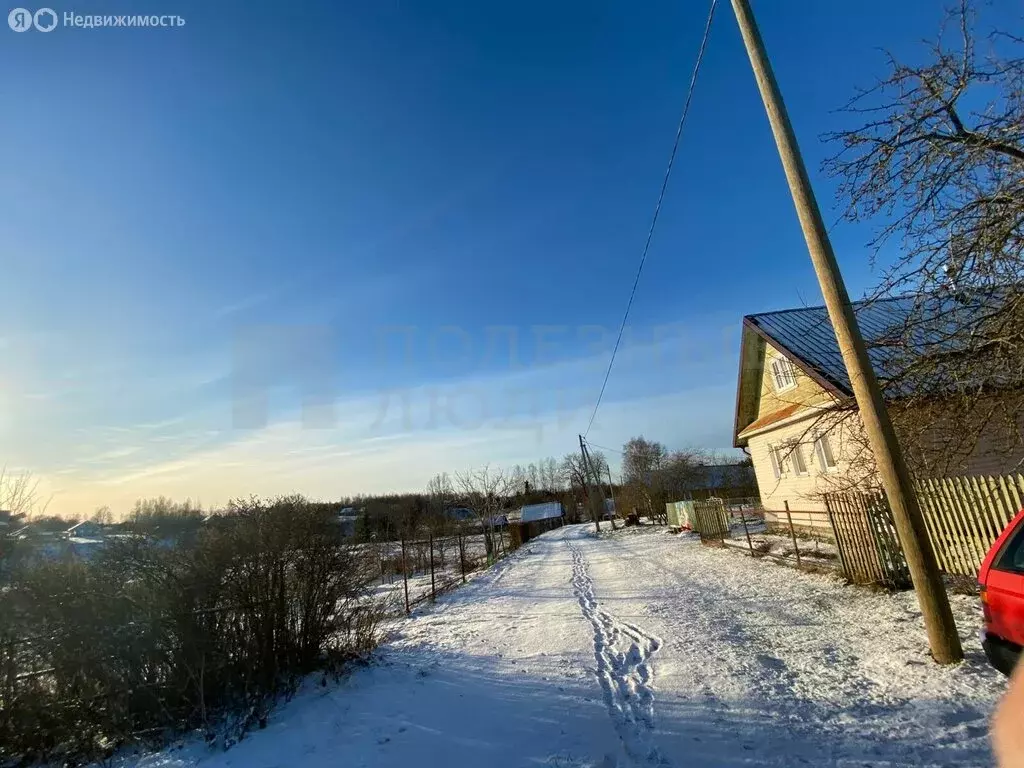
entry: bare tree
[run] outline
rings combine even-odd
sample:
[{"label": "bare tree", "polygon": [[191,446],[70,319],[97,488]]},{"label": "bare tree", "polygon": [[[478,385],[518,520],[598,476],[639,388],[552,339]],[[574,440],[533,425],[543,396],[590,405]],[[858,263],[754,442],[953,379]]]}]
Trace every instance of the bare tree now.
[{"label": "bare tree", "polygon": [[472,510],[483,528],[488,555],[493,555],[497,545],[495,534],[495,520],[506,507],[508,500],[516,493],[516,480],[514,474],[486,464],[481,468],[455,473],[454,486],[466,505]]},{"label": "bare tree", "polygon": [[622,473],[624,488],[622,495],[628,502],[630,509],[637,508],[637,512],[645,512],[653,518],[659,514],[659,501],[655,496],[660,484],[660,476],[668,457],[668,450],[660,443],[640,436],[628,440],[623,447]]},{"label": "bare tree", "polygon": [[563,475],[562,467],[559,461],[553,457],[547,457],[536,462],[532,462],[525,467],[521,465],[516,465],[511,472],[515,479],[518,490],[524,491],[528,488],[533,491],[545,491],[551,493],[564,489],[566,485]]},{"label": "bare tree", "polygon": [[554,457],[548,457],[543,464],[544,469],[543,472],[547,490],[554,492],[563,490],[566,488],[560,468],[558,460]]},{"label": "bare tree", "polygon": [[889,74],[872,88],[860,92],[844,109],[859,124],[826,137],[840,148],[824,167],[840,181],[838,191],[849,220],[874,219],[882,222],[871,243],[875,263],[883,246],[894,245],[895,259],[884,266],[883,277],[872,298],[906,294],[906,320],[886,333],[873,351],[888,398],[901,401],[893,418],[910,461],[919,472],[941,472],[963,462],[978,446],[983,434],[993,449],[1011,453],[1021,442],[1021,415],[1024,411],[1021,363],[1024,353],[1024,38],[993,29],[978,46],[976,11],[968,0],[949,13],[936,42],[929,46],[929,63],[910,65],[888,56]]},{"label": "bare tree", "polygon": [[654,473],[652,484],[657,492],[665,497],[665,502],[685,498],[703,481],[702,467],[716,462],[716,457],[700,449],[686,448],[669,453],[663,460],[660,470]]},{"label": "bare tree", "polygon": [[455,499],[455,489],[451,478],[447,472],[437,474],[427,483],[427,494],[442,512]]},{"label": "bare tree", "polygon": [[528,466],[526,472],[526,479],[530,484],[530,488],[538,489],[542,487],[542,478],[540,470],[538,466],[535,462],[531,462]]},{"label": "bare tree", "polygon": [[448,509],[456,497],[456,492],[450,476],[447,472],[437,474],[427,483],[427,492],[431,514],[427,516],[432,519],[433,523],[432,527],[436,534],[444,534],[459,526],[459,521],[448,517]]},{"label": "bare tree", "polygon": [[663,444],[640,436],[631,439],[624,444],[623,452],[622,475],[625,483],[637,482],[649,485],[654,474],[662,469],[669,453]]},{"label": "bare tree", "polygon": [[96,508],[92,516],[92,521],[102,525],[110,525],[113,521],[113,517],[112,512],[109,506],[104,505]]},{"label": "bare tree", "polygon": [[[582,455],[579,451],[567,453],[558,466],[559,484],[571,492],[577,503],[585,503],[589,506],[590,514],[600,521],[603,494],[597,492],[608,473],[608,461],[600,450],[588,449],[593,469],[587,467]],[[598,484],[595,489],[594,482]],[[596,471],[597,477],[593,477]]]},{"label": "bare tree", "polygon": [[31,472],[27,471],[11,473],[5,466],[0,468],[0,511],[7,513],[10,518],[20,518],[33,515],[43,515],[49,503],[49,499],[44,500],[39,489],[39,479],[33,476]]},{"label": "bare tree", "polygon": [[579,452],[569,452],[563,458],[560,467],[563,482],[572,489],[581,491],[586,488],[586,473],[582,456]]}]

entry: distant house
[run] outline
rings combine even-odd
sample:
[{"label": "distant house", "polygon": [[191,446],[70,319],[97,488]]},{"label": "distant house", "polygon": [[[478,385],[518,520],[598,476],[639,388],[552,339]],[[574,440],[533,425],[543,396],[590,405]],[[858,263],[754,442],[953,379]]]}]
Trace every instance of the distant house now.
[{"label": "distant house", "polygon": [[22,525],[21,521],[24,515],[14,513],[7,510],[0,510],[0,536],[9,531]]},{"label": "distant house", "polygon": [[560,526],[564,524],[564,509],[561,503],[556,502],[543,503],[523,506],[520,511],[519,533],[521,542],[525,542],[547,531]]},{"label": "distant house", "polygon": [[[822,493],[841,487],[878,485],[869,468],[864,476],[856,458],[863,445],[863,426],[853,400],[852,387],[825,307],[812,307],[749,315],[743,321],[733,444],[747,450],[752,460],[761,499],[766,511],[795,510],[811,513],[824,511]],[[899,374],[920,352],[903,341],[903,330],[916,301],[907,297],[853,304],[877,377],[899,383],[885,391],[891,409],[918,407],[904,405],[909,394]],[[995,447],[983,433],[973,453],[956,469],[959,474],[999,474],[1007,471],[1024,458],[1024,448],[1018,444],[1015,454]],[[971,312],[971,305],[937,297],[935,311]],[[804,525],[827,525],[826,521],[809,513],[802,521],[794,514],[794,521]],[[942,451],[942,422],[935,422],[935,452]],[[942,391],[930,398],[941,405]],[[828,413],[841,418],[825,418]]]},{"label": "distant house", "polygon": [[91,521],[82,521],[61,532],[59,536],[63,545],[59,555],[83,559],[90,559],[99,553],[116,538],[112,533],[115,529],[111,526],[105,525]]},{"label": "distant house", "polygon": [[545,503],[523,506],[520,512],[520,518],[521,522],[526,523],[560,519],[564,516],[564,510],[561,502],[549,502]]},{"label": "distant house", "polygon": [[462,522],[473,521],[477,519],[476,513],[471,509],[467,507],[450,507],[445,510],[445,515],[454,520]]},{"label": "distant house", "polygon": [[76,538],[81,539],[94,539],[103,537],[106,533],[107,526],[102,525],[93,521],[83,521],[73,525],[62,532],[61,537],[67,540]]},{"label": "distant house", "polygon": [[680,491],[689,498],[701,499],[713,496],[721,498],[729,498],[756,495],[758,486],[754,468],[750,463],[734,464],[701,465],[690,468],[679,487],[673,490]]},{"label": "distant house", "polygon": [[335,519],[336,523],[341,527],[341,532],[343,536],[350,538],[355,536],[357,523],[362,512],[353,507],[343,507],[338,512]]}]

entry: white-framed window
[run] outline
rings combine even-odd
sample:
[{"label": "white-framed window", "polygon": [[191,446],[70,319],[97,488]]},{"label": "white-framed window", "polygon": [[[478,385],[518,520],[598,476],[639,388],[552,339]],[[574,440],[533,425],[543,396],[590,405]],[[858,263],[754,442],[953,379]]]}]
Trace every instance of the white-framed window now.
[{"label": "white-framed window", "polygon": [[789,451],[794,471],[797,476],[805,476],[809,474],[805,458],[800,443],[795,443],[790,446]]},{"label": "white-framed window", "polygon": [[771,360],[771,368],[774,387],[777,393],[794,388],[797,384],[796,379],[796,372],[791,362],[784,357],[779,356]]},{"label": "white-framed window", "polygon": [[777,447],[770,445],[768,451],[774,476],[776,480],[781,479],[782,475],[782,461]]},{"label": "white-framed window", "polygon": [[829,439],[827,435],[822,435],[815,441],[815,450],[818,461],[822,471],[829,472],[836,471],[838,465],[835,459]]}]

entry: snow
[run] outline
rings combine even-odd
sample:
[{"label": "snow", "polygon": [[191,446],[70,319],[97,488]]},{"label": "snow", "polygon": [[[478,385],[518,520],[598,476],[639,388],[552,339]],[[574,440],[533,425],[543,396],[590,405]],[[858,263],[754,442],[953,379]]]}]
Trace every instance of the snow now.
[{"label": "snow", "polygon": [[[751,544],[756,552],[796,563],[794,545],[791,536],[777,534],[755,533],[751,530],[749,545],[742,533],[736,538],[726,539],[723,544],[749,553]],[[796,546],[799,550],[802,562],[819,566],[828,566],[838,570],[841,565],[837,548],[833,543],[798,537]]]},{"label": "snow", "polygon": [[978,644],[979,614],[976,598],[951,596],[968,659],[956,667],[938,667],[929,660],[921,618],[912,592],[890,595],[847,586],[830,577],[795,571],[727,549],[703,547],[692,535],[668,535],[663,527],[628,528],[595,536],[589,526],[566,526],[543,535],[468,584],[396,622],[392,638],[366,667],[360,667],[336,685],[313,678],[294,700],[275,711],[266,729],[252,733],[229,751],[211,750],[196,739],[154,754],[122,758],[124,768],[395,766],[545,766],[561,768],[648,766],[970,766],[991,765],[986,723],[1006,683],[985,661]]}]

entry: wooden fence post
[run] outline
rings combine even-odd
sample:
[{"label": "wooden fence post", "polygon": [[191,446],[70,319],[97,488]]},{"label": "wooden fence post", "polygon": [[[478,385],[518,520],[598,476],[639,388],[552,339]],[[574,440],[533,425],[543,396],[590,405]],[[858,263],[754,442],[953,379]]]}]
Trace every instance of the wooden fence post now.
[{"label": "wooden fence post", "polygon": [[431,582],[431,600],[432,602],[436,601],[435,574],[434,555],[433,536],[432,531],[428,531],[429,555],[429,562]]},{"label": "wooden fence post", "polygon": [[745,514],[741,505],[740,512],[741,520],[745,534],[751,554],[753,553],[753,549],[752,542],[747,524],[745,518]]},{"label": "wooden fence post", "polygon": [[466,583],[466,571],[465,556],[464,539],[460,530],[458,541],[459,543],[460,560],[461,574],[463,583]]},{"label": "wooden fence post", "polygon": [[851,566],[847,563],[847,556],[844,550],[843,545],[837,524],[835,508],[836,504],[832,500],[830,494],[825,496],[826,515],[832,529],[834,541],[835,541],[840,563],[844,573],[848,579],[852,580]]},{"label": "wooden fence post", "polygon": [[793,524],[788,499],[784,503],[788,524],[795,553],[798,568],[801,567],[801,558],[794,526]]},{"label": "wooden fence post", "polygon": [[405,601],[406,613],[409,614],[410,610],[408,586],[408,573],[406,555],[406,549],[404,536],[404,532],[401,537],[402,570],[403,574],[404,593]]}]

